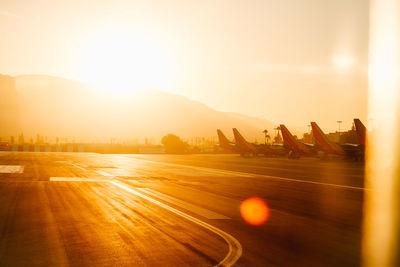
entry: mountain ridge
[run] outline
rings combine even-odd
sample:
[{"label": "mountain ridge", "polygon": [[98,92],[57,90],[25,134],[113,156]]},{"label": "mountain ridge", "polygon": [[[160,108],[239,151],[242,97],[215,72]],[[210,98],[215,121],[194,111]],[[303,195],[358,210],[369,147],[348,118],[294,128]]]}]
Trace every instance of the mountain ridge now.
[{"label": "mountain ridge", "polygon": [[[31,136],[38,134],[49,136],[62,136],[75,137],[89,140],[114,138],[127,139],[138,139],[149,138],[158,141],[166,134],[173,133],[186,139],[197,137],[204,137],[211,138],[216,137],[216,129],[218,128],[224,131],[228,137],[231,137],[231,128],[238,128],[249,141],[263,141],[263,130],[267,128],[271,133],[275,125],[267,120],[233,112],[225,112],[216,110],[200,102],[181,95],[166,92],[155,89],[151,89],[119,99],[115,98],[111,95],[104,97],[99,96],[95,86],[82,82],[49,75],[25,74],[11,77],[14,81],[14,90],[18,96],[18,102],[20,109],[18,113],[18,120],[20,125],[14,135],[22,132],[26,135]],[[0,95],[9,89],[0,86]],[[1,131],[0,135],[11,134]]]}]

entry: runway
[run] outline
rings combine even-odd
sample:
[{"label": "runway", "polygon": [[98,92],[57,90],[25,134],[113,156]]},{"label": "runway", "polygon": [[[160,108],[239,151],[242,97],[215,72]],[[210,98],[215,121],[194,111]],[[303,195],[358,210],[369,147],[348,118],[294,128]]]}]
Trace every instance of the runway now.
[{"label": "runway", "polygon": [[[283,158],[242,158],[236,155],[110,155],[89,153],[27,152],[0,152],[0,266],[213,266],[217,265],[258,266],[360,266],[361,223],[364,189],[362,164],[343,161],[324,161],[308,158],[297,160],[290,160]],[[244,221],[239,212],[240,204],[246,199],[255,196],[264,199],[270,208],[269,220],[261,226],[251,226]]]}]

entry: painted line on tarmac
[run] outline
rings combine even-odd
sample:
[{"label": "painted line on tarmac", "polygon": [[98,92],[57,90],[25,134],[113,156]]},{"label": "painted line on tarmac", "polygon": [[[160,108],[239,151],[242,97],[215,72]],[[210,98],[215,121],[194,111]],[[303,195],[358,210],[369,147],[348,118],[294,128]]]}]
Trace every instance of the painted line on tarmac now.
[{"label": "painted line on tarmac", "polygon": [[352,186],[343,185],[326,183],[321,182],[309,181],[296,179],[288,178],[273,176],[263,175],[259,175],[259,176],[272,179],[282,180],[291,182],[295,182],[313,184],[327,186],[335,187],[340,188],[350,189],[357,190],[368,190],[367,188]]},{"label": "painted line on tarmac", "polygon": [[[231,266],[235,264],[242,254],[242,247],[239,241],[229,234],[211,225],[196,218],[176,209],[155,199],[152,198],[118,182],[106,179],[96,179],[73,177],[51,177],[49,181],[65,181],[88,182],[108,182],[124,190],[149,201],[182,217],[192,222],[201,226],[218,235],[223,238],[228,245],[229,250],[228,253],[223,260],[219,262],[216,266]],[[105,172],[101,172],[107,177],[115,176]]]},{"label": "painted line on tarmac", "polygon": [[161,162],[150,160],[138,158],[133,158],[140,160],[162,165],[174,167],[178,167],[182,168],[183,167],[188,169],[199,170],[207,172],[215,173],[224,175],[229,176],[233,175],[237,176],[246,177],[251,177],[255,176],[255,174],[242,172],[233,171],[217,169],[204,167],[195,166],[180,164]]},{"label": "painted line on tarmac", "polygon": [[95,170],[97,171],[93,171],[99,174],[107,177],[112,177],[116,175],[114,175],[100,170]]},{"label": "painted line on tarmac", "polygon": [[69,181],[76,182],[106,182],[110,181],[107,179],[91,178],[73,177],[72,177],[50,177],[49,181],[66,181],[71,182]]},{"label": "painted line on tarmac", "polygon": [[180,207],[183,208],[208,219],[231,219],[228,217],[220,214],[204,208],[194,205],[184,201],[165,194],[159,192],[148,188],[136,188],[136,190],[140,191],[157,198]]},{"label": "painted line on tarmac", "polygon": [[238,240],[229,234],[209,224],[187,214],[172,207],[154,199],[135,190],[129,187],[115,181],[108,181],[112,184],[126,191],[149,201],[182,217],[205,228],[218,235],[224,239],[228,245],[229,249],[228,253],[223,260],[215,266],[231,266],[235,264],[242,254],[242,247]]},{"label": "painted line on tarmac", "polygon": [[351,186],[336,184],[327,183],[311,181],[289,178],[274,176],[265,175],[252,173],[248,173],[235,171],[222,170],[210,168],[193,166],[187,165],[170,163],[153,161],[144,159],[138,159],[141,160],[159,164],[162,165],[178,167],[186,167],[192,169],[218,173],[236,176],[245,177],[261,177],[280,180],[292,182],[306,183],[326,186],[330,186],[340,188],[350,189],[357,190],[369,190],[366,188],[354,186]]},{"label": "painted line on tarmac", "polygon": [[0,173],[23,173],[24,170],[24,166],[20,165],[0,165]]},{"label": "painted line on tarmac", "polygon": [[[152,196],[190,211],[205,218],[210,219],[231,219],[231,218],[201,207],[194,205],[184,201],[165,194],[159,192],[148,188],[135,188],[135,189]],[[111,181],[107,178],[100,179],[98,178],[94,178],[72,177],[50,177],[49,181],[66,181],[71,182],[69,181],[76,182],[108,182]]]}]

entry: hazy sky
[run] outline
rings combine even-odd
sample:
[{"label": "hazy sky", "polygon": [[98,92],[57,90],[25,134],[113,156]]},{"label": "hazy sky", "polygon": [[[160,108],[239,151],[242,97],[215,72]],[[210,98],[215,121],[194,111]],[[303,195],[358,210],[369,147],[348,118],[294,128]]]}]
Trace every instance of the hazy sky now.
[{"label": "hazy sky", "polygon": [[[49,74],[112,87],[153,87],[187,96],[222,111],[234,111],[267,119],[280,123],[305,127],[312,120],[318,121],[325,130],[337,129],[337,120],[343,120],[343,127],[349,127],[354,116],[366,119],[368,26],[368,1],[358,0],[315,0],[247,1],[203,0],[199,1],[179,0],[157,1],[104,1],[2,0],[0,4],[0,73],[13,75],[22,74]],[[112,93],[122,93],[115,89]]]}]

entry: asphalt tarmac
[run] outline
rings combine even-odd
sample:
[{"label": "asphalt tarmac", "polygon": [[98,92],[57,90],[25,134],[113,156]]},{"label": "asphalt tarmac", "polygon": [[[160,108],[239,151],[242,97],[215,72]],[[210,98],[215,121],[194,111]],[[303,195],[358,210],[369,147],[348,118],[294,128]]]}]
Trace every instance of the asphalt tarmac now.
[{"label": "asphalt tarmac", "polygon": [[[242,158],[236,155],[108,155],[88,153],[66,153],[0,152],[0,266],[212,266],[216,265],[257,266],[360,266],[362,205],[364,192],[363,185],[363,164],[336,160],[330,161],[308,158],[293,160],[282,158]],[[239,207],[244,200],[254,196],[264,199],[269,208],[269,219],[260,226],[251,226],[242,218]]]}]

